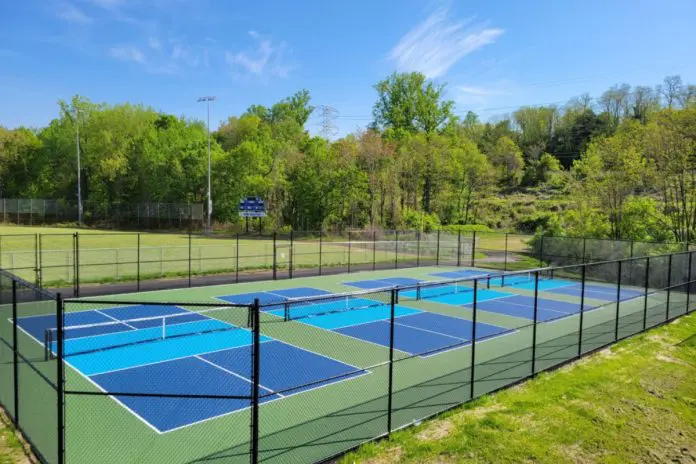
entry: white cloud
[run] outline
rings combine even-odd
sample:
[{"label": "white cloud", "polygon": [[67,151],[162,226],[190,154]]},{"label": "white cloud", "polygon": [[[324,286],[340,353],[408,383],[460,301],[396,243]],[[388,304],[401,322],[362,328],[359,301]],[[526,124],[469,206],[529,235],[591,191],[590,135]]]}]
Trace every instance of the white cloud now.
[{"label": "white cloud", "polygon": [[65,21],[77,23],[88,24],[92,23],[93,19],[73,4],[69,2],[64,2],[60,4],[56,14],[61,19]]},{"label": "white cloud", "polygon": [[270,75],[280,77],[287,77],[294,67],[293,65],[286,62],[285,57],[288,48],[286,43],[282,42],[276,44],[270,38],[263,36],[257,32],[252,30],[248,34],[257,44],[257,49],[252,52],[235,52],[237,53],[226,52],[226,60],[231,66],[243,68],[247,73],[262,76]]},{"label": "white cloud", "polygon": [[115,58],[124,61],[130,61],[142,64],[146,64],[146,59],[144,54],[138,47],[132,46],[118,46],[110,49],[109,52],[110,55]]},{"label": "white cloud", "polygon": [[493,43],[505,32],[501,28],[467,27],[467,21],[452,21],[449,17],[449,11],[445,8],[440,8],[401,38],[395,47],[389,52],[389,58],[397,63],[398,68],[403,71],[420,71],[429,78],[436,78],[445,74],[451,67],[465,56],[489,44]]},{"label": "white cloud", "polygon": [[162,49],[162,44],[160,40],[155,37],[149,37],[148,40],[148,46],[152,49],[158,51]]},{"label": "white cloud", "polygon": [[513,94],[512,90],[513,84],[502,81],[489,86],[461,85],[453,86],[453,98],[458,106],[465,106],[469,109],[481,110],[486,108],[500,99],[497,97],[508,97]]}]

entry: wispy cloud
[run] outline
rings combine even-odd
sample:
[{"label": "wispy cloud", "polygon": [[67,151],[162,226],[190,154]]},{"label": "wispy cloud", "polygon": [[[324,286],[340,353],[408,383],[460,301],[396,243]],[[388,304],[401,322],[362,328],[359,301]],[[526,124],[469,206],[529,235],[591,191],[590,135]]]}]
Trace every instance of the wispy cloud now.
[{"label": "wispy cloud", "polygon": [[268,76],[287,77],[295,66],[286,61],[286,55],[288,51],[288,47],[285,42],[275,43],[269,38],[261,35],[258,32],[251,30],[248,35],[257,43],[257,48],[252,52],[246,51],[242,51],[234,53],[230,52],[226,52],[226,60],[231,66],[243,68],[247,73],[259,76]]},{"label": "wispy cloud", "polygon": [[148,46],[152,49],[158,51],[162,49],[162,44],[160,40],[158,38],[154,37],[149,37],[148,40]]},{"label": "wispy cloud", "polygon": [[465,56],[489,44],[493,43],[505,32],[501,28],[487,28],[480,25],[470,25],[471,21],[455,21],[450,18],[448,8],[440,8],[401,38],[395,47],[389,52],[389,58],[397,63],[397,67],[403,71],[420,71],[429,78],[436,78],[445,74],[451,67]]},{"label": "wispy cloud", "polygon": [[70,22],[85,24],[89,24],[93,22],[93,18],[85,13],[75,5],[71,3],[66,1],[59,4],[56,14],[59,19]]},{"label": "wispy cloud", "polygon": [[130,61],[142,64],[146,64],[146,59],[144,53],[137,47],[130,45],[125,46],[120,46],[112,47],[109,51],[110,56],[122,61]]},{"label": "wispy cloud", "polygon": [[458,85],[453,87],[454,93],[453,98],[458,105],[467,107],[471,109],[481,110],[486,108],[492,103],[496,102],[499,97],[509,96],[513,94],[512,89],[514,85],[508,82],[499,82],[494,84],[485,86],[467,85]]}]

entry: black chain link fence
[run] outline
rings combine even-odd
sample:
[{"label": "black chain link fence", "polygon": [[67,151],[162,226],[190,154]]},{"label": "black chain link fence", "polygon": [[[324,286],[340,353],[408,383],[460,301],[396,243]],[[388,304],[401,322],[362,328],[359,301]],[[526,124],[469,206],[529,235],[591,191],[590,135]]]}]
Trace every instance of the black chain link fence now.
[{"label": "black chain link fence", "polygon": [[[45,463],[77,462],[266,462],[289,463],[322,461],[488,393],[513,385],[693,311],[694,252],[688,252],[540,268],[529,271],[495,271],[477,276],[337,294],[287,295],[272,291],[219,297],[220,303],[206,301],[190,292],[184,301],[151,301],[157,294],[130,302],[119,297],[65,301],[5,271],[0,271],[0,402]],[[421,241],[440,249],[439,258],[446,263],[463,259],[458,234]],[[276,273],[291,273],[293,253],[275,264]],[[276,249],[303,238],[289,235],[275,237]],[[376,264],[376,260],[360,263],[364,250],[351,257],[351,266]],[[374,239],[368,253],[379,253]],[[554,300],[541,296],[540,292],[553,292]],[[442,251],[456,243],[455,252]]]}]

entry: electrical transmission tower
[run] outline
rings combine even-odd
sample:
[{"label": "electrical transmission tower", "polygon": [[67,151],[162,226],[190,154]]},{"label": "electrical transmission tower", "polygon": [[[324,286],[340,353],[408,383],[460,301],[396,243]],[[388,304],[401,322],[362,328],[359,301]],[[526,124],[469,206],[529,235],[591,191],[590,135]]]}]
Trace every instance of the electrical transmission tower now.
[{"label": "electrical transmission tower", "polygon": [[330,106],[326,105],[320,105],[319,110],[321,121],[318,125],[319,125],[321,129],[320,131],[323,136],[328,139],[337,134],[338,133],[338,129],[334,122],[338,115],[338,111],[334,108]]}]

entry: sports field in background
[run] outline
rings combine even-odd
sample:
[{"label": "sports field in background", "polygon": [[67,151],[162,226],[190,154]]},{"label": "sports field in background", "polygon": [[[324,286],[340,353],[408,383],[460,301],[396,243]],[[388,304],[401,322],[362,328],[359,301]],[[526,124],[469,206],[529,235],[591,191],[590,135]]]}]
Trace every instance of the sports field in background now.
[{"label": "sports field in background", "polygon": [[[378,290],[401,282],[441,281],[449,276],[475,276],[489,271],[441,266],[369,272],[154,292],[109,297],[112,303],[66,302],[66,438],[67,462],[133,463],[248,462],[250,417],[249,402],[238,398],[214,399],[205,395],[250,395],[250,335],[246,327],[248,313],[242,308],[206,308],[192,304],[248,303],[254,297],[269,305],[263,309],[261,323],[261,351],[260,460],[274,462],[313,462],[340,452],[387,432],[389,348],[384,342],[389,292]],[[460,288],[431,287],[425,293],[401,292],[395,311],[392,430],[407,425],[471,399],[472,290],[464,285]],[[539,282],[535,372],[564,362],[582,353],[601,347],[619,337],[631,335],[649,327],[666,319],[666,300],[670,299],[670,318],[687,312],[685,293],[649,290],[624,285],[617,296],[615,284],[587,282],[580,335],[581,285],[567,274]],[[483,280],[478,295],[474,397],[528,377],[532,368],[534,282],[524,273],[504,284],[500,279]],[[20,346],[51,379],[56,361],[44,361],[47,352],[56,348],[41,337],[51,326],[52,302],[20,305]],[[23,376],[23,413],[28,434],[39,444],[55,441],[55,417],[31,407],[45,405],[48,386]],[[337,299],[327,307],[311,303],[286,311],[283,301],[312,294],[336,294],[370,288],[377,290],[349,300]],[[107,392],[196,393],[198,398],[145,398],[97,396],[69,392]],[[163,330],[176,335],[153,342],[148,337]],[[9,337],[10,320],[0,320],[1,336]],[[187,323],[199,328],[186,335]],[[167,305],[150,306],[148,302],[171,302]]]},{"label": "sports field in background", "polygon": [[[8,226],[0,226],[0,267],[33,283],[40,279],[42,286],[67,286],[74,282],[77,272],[81,283],[91,283],[154,279],[165,277],[241,272],[272,269],[274,265],[274,243],[271,236],[206,236],[175,233],[146,233],[103,231],[84,229]],[[442,232],[439,248],[436,239],[436,233],[423,233],[419,243],[415,232],[402,233],[384,232],[375,237],[370,233],[354,234],[349,242],[347,234],[323,237],[320,243],[318,234],[294,233],[291,257],[289,234],[279,234],[275,244],[275,265],[277,269],[298,269],[352,265],[357,266],[375,262],[382,265],[407,261],[436,264],[438,249],[441,261],[455,264],[458,246],[460,255],[467,263],[471,258],[471,233],[463,233],[462,243],[458,243],[457,233]],[[510,255],[529,253],[529,236],[488,233],[479,233],[476,240],[476,259],[486,259],[487,253],[504,254],[506,249]],[[79,252],[75,252],[74,232],[79,232]],[[75,264],[75,256],[79,256],[79,268]],[[377,236],[377,246],[373,247],[372,240]],[[502,265],[493,259],[492,266]],[[527,268],[531,263],[526,263],[521,268]]]}]

